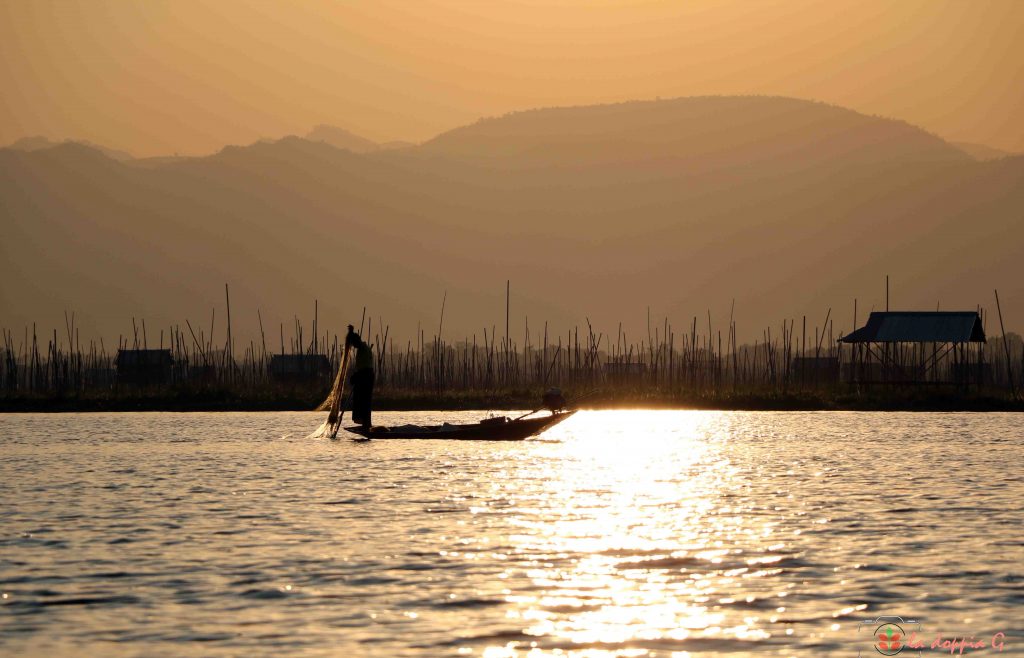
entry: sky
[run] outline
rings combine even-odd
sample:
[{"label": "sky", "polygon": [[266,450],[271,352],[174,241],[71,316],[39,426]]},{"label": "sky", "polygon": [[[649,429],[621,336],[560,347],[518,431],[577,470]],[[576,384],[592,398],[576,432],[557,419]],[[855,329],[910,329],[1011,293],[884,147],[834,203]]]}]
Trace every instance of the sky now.
[{"label": "sky", "polygon": [[626,0],[308,0],[265,2],[170,0],[5,0],[0,6],[0,145],[27,136],[86,140],[142,156],[211,153],[226,145],[307,132],[321,122],[336,125],[377,141],[420,141],[482,117],[531,108],[714,94],[782,95],[825,101],[869,114],[902,119],[944,137],[1024,153],[1024,2],[1013,0],[674,1]]}]

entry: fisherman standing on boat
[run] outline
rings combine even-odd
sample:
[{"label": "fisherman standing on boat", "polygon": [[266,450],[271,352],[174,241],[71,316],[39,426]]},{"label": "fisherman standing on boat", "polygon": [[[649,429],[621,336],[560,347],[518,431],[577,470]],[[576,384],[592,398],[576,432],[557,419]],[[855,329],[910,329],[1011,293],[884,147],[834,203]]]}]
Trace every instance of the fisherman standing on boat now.
[{"label": "fisherman standing on boat", "polygon": [[352,387],[352,419],[366,429],[371,427],[372,396],[375,379],[373,356],[371,346],[361,339],[358,333],[354,332],[354,327],[349,324],[345,342],[346,348],[355,348],[354,371],[350,380]]}]

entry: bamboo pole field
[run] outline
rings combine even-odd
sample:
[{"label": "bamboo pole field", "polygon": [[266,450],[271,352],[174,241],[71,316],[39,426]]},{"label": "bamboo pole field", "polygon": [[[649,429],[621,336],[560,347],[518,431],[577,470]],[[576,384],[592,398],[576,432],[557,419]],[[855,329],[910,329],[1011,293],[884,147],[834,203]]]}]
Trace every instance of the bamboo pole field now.
[{"label": "bamboo pole field", "polygon": [[[548,323],[523,320],[521,339],[514,337],[507,309],[504,336],[492,325],[455,341],[444,339],[444,301],[437,333],[428,337],[421,324],[411,340],[396,342],[391,325],[363,314],[364,337],[374,350],[377,390],[439,395],[455,391],[472,392],[532,391],[554,386],[577,392],[599,389],[612,394],[656,391],[700,395],[736,395],[746,393],[785,395],[809,391],[848,390],[869,384],[898,384],[911,378],[919,384],[949,384],[1015,391],[1023,389],[1024,355],[1019,338],[989,340],[984,346],[919,344],[885,346],[885,355],[874,354],[869,346],[839,344],[831,308],[820,325],[790,318],[762,329],[753,343],[737,344],[738,328],[731,312],[728,326],[714,328],[709,311],[705,327],[696,314],[680,328],[666,318],[653,322],[648,312],[646,335],[628,336],[620,323],[611,332],[585,323],[555,332]],[[64,329],[40,333],[34,324],[19,331],[3,327],[0,396],[72,396],[135,390],[213,390],[266,395],[294,389],[327,390],[340,361],[343,341],[338,332],[323,327],[316,306],[311,334],[296,316],[290,326],[280,324],[278,350],[269,349],[260,313],[258,339],[236,347],[230,322],[216,335],[216,311],[212,312],[208,329],[190,323],[162,328],[153,344],[144,320],[132,318],[132,334],[108,343],[101,339],[82,344],[73,314],[66,316]],[[284,355],[300,365],[296,372],[281,372],[274,364]],[[885,361],[889,380],[879,374],[879,363]]]}]

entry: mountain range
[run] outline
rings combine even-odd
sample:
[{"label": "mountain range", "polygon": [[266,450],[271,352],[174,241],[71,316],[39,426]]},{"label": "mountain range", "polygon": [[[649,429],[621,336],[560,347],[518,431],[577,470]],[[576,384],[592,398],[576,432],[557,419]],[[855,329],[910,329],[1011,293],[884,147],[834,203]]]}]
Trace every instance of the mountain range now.
[{"label": "mountain range", "polygon": [[18,151],[29,152],[52,148],[63,143],[77,144],[91,148],[102,153],[111,159],[124,162],[136,159],[131,153],[106,147],[84,140],[66,140],[62,142],[54,141],[44,136],[32,136],[18,139],[5,148]]},{"label": "mountain range", "polygon": [[671,100],[531,110],[482,120],[417,145],[384,146],[324,125],[307,135],[230,148],[206,157],[127,160],[80,143],[0,149],[0,210],[5,235],[0,252],[0,326],[63,326],[65,310],[76,313],[83,332],[110,337],[132,333],[132,318],[146,319],[153,344],[160,326],[207,324],[216,305],[216,332],[224,331],[224,282],[230,283],[234,331],[277,348],[281,331],[287,340],[297,314],[309,328],[316,299],[321,327],[358,323],[364,309],[400,340],[437,332],[444,297],[443,331],[448,339],[505,329],[505,280],[512,280],[512,335],[521,344],[527,318],[534,339],[547,320],[553,337],[589,322],[607,335],[621,323],[632,339],[647,334],[647,317],[668,317],[679,334],[708,324],[724,332],[732,313],[742,340],[761,339],[763,329],[803,315],[819,326],[830,307],[835,335],[853,327],[853,299],[858,299],[858,322],[885,306],[885,276],[891,276],[892,308],[915,309],[993,307],[992,288],[998,288],[1008,329],[1024,324],[1024,288],[1019,257],[1024,231],[1024,156],[985,158],[903,122],[815,102],[779,97],[696,97]]}]

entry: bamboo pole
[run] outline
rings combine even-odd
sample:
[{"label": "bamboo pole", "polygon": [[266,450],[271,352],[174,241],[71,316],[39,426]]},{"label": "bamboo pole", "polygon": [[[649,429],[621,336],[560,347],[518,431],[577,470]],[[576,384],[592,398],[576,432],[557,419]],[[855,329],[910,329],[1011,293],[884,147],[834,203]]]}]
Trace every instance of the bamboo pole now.
[{"label": "bamboo pole", "polygon": [[1007,372],[1012,396],[1015,400],[1017,396],[1016,386],[1013,375],[1010,354],[1002,315],[1001,311],[1001,307],[997,290],[994,290],[995,297],[1000,324],[1000,328],[1002,335],[1002,339],[1007,365]]}]

